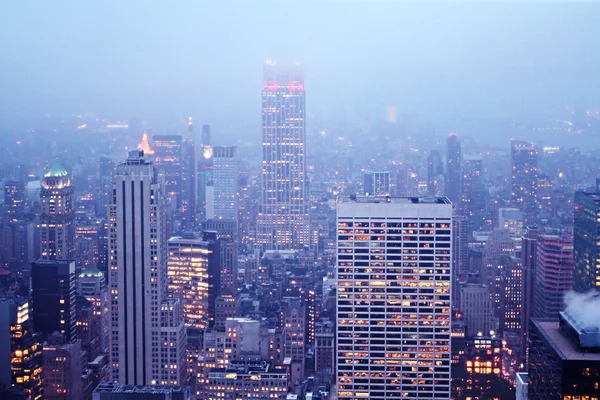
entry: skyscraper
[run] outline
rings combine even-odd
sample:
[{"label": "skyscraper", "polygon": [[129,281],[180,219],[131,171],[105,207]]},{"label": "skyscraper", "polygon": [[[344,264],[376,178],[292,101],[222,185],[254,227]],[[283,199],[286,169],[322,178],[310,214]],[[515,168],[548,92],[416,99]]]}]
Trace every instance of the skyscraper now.
[{"label": "skyscraper", "polygon": [[600,288],[600,205],[600,191],[598,187],[595,193],[590,193],[579,191],[575,193],[574,232],[574,290],[582,292]]},{"label": "skyscraper", "polygon": [[203,330],[208,327],[209,258],[212,249],[208,249],[210,244],[197,235],[187,234],[181,237],[171,237],[168,241],[168,259],[169,293],[181,299],[185,323],[187,327]]},{"label": "skyscraper", "polygon": [[197,210],[200,220],[203,221],[207,218],[206,213],[207,191],[210,198],[214,198],[214,188],[212,180],[212,175],[214,159],[213,149],[210,143],[210,125],[202,125],[201,145],[200,147],[201,153],[199,157],[197,166],[198,184],[198,189]]},{"label": "skyscraper", "polygon": [[406,398],[419,399],[450,398],[451,280],[452,204],[445,198],[414,198],[358,197],[338,198],[337,209],[338,238],[337,243],[337,274],[338,279],[337,302],[337,375],[338,395],[339,399],[354,399],[364,397],[383,399],[402,394]]},{"label": "skyscraper", "polygon": [[25,181],[8,181],[5,183],[4,194],[4,205],[6,217],[6,220],[10,222],[15,222],[23,219],[25,213],[26,189]]},{"label": "skyscraper", "polygon": [[97,201],[96,210],[97,216],[103,219],[106,219],[108,214],[108,206],[110,202],[112,193],[112,182],[114,171],[114,163],[109,157],[101,157],[99,164],[99,185],[97,189]]},{"label": "skyscraper", "polygon": [[453,290],[452,297],[453,301],[452,305],[453,309],[460,309],[460,282],[468,268],[468,240],[469,236],[467,218],[456,214],[456,208],[453,207],[453,220],[452,263],[452,274],[453,278],[452,289]]},{"label": "skyscraper", "polygon": [[303,72],[296,68],[283,70],[270,61],[265,67],[262,95],[262,122],[263,144],[262,183],[261,205],[257,222],[257,243],[262,247],[268,249],[287,249],[305,246],[310,243],[306,180],[305,137],[305,95]]},{"label": "skyscraper", "polygon": [[232,221],[237,221],[239,217],[238,196],[238,171],[236,153],[236,147],[232,146],[228,147],[216,146],[213,153],[213,170],[212,168],[213,197],[210,202],[212,203],[210,207],[207,204],[207,219],[220,219]]},{"label": "skyscraper", "polygon": [[481,156],[474,155],[472,156],[465,156],[462,161],[462,190],[460,204],[461,215],[466,216],[473,231],[478,230],[484,226],[484,214],[486,195],[486,190],[483,181],[482,173],[483,169],[483,161]]},{"label": "skyscraper", "polygon": [[196,217],[197,195],[197,175],[196,152],[195,143],[192,139],[187,139],[182,141],[182,165],[181,188],[181,208],[183,227],[185,229],[189,229],[193,227]]},{"label": "skyscraper", "polygon": [[442,184],[443,176],[443,165],[440,153],[436,150],[432,150],[429,155],[427,161],[428,161],[427,180],[427,193],[434,196],[441,195],[443,190]]},{"label": "skyscraper", "polygon": [[40,400],[43,393],[41,376],[42,360],[42,345],[38,340],[38,336],[33,333],[31,306],[27,299],[17,298],[0,299],[0,385],[14,390],[18,393],[25,395],[25,399]]},{"label": "skyscraper", "polygon": [[41,260],[75,260],[75,230],[73,221],[74,217],[73,190],[70,178],[66,170],[58,164],[54,164],[44,176],[40,196],[40,206],[41,212],[40,216]]},{"label": "skyscraper", "polygon": [[40,333],[46,338],[55,332],[60,332],[68,343],[77,339],[76,328],[76,306],[75,302],[76,290],[76,274],[74,261],[53,261],[41,260],[32,264],[31,279],[32,307],[32,313],[35,331]]},{"label": "skyscraper", "polygon": [[396,177],[396,196],[401,197],[409,196],[410,192],[409,185],[409,181],[410,167],[406,164],[402,164],[398,166]]},{"label": "skyscraper", "polygon": [[511,145],[511,161],[512,165],[511,184],[512,202],[514,207],[518,208],[524,212],[526,223],[530,223],[537,217],[538,209],[537,200],[538,176],[538,152],[536,147],[531,143],[522,141],[512,140]]},{"label": "skyscraper", "polygon": [[559,312],[564,310],[564,295],[573,288],[573,237],[567,232],[563,231],[551,232],[542,232],[538,237],[536,261],[536,275],[534,293],[533,317],[543,319],[557,319]]},{"label": "skyscraper", "polygon": [[283,314],[283,322],[282,326],[283,332],[283,345],[284,357],[289,358],[301,364],[301,375],[303,375],[305,362],[305,348],[306,344],[305,329],[305,325],[307,321],[306,310],[304,305],[300,299],[294,298],[284,299],[285,304]]},{"label": "skyscraper", "polygon": [[[127,160],[117,167],[112,203],[110,209],[109,256],[109,286],[111,298],[111,324],[110,345],[111,379],[124,384],[141,385],[157,384],[161,382],[164,355],[162,354],[161,305],[167,294],[167,264],[165,218],[165,201],[164,183],[156,167],[144,157],[143,151],[130,151]],[[185,329],[177,334],[185,335]]]},{"label": "skyscraper", "polygon": [[77,295],[82,296],[87,300],[92,303],[93,312],[94,316],[98,317],[101,323],[99,343],[100,352],[107,352],[108,348],[109,332],[109,299],[108,292],[104,275],[94,264],[90,264],[79,274],[76,285],[77,287]]},{"label": "skyscraper", "polygon": [[597,299],[589,304],[587,316],[570,314],[566,312],[561,312],[558,321],[545,321],[537,319],[532,319],[530,339],[530,351],[528,399],[535,400],[556,399],[590,399],[599,397],[598,378],[597,372],[600,368],[600,339],[598,331],[598,320],[588,316],[595,315],[599,305]]},{"label": "skyscraper", "polygon": [[501,327],[503,332],[513,332],[518,333],[521,340],[525,339],[523,332],[523,297],[525,292],[524,288],[525,276],[525,272],[520,258],[508,256],[504,256],[504,258],[501,262],[505,269],[505,286],[502,304],[503,308],[502,323]]},{"label": "skyscraper", "polygon": [[490,292],[489,288],[485,285],[474,283],[469,283],[461,288],[461,298],[460,303],[466,325],[466,330],[465,335],[468,337],[473,337],[480,333],[485,334],[498,329],[498,319],[494,314],[493,304],[491,300]]},{"label": "skyscraper", "polygon": [[461,152],[461,144],[456,134],[451,133],[447,140],[446,178],[446,195],[455,205],[460,200],[461,186],[461,161],[462,157]]},{"label": "skyscraper", "polygon": [[206,146],[210,146],[211,144],[211,129],[210,125],[204,123],[201,127],[201,144],[203,147]]},{"label": "skyscraper", "polygon": [[520,351],[520,358],[525,361],[527,367],[528,361],[527,347],[529,340],[528,338],[529,334],[530,320],[533,315],[534,293],[536,275],[537,255],[537,243],[539,234],[537,226],[531,226],[526,228],[522,241],[521,261],[523,268],[523,286],[521,318],[521,331],[523,339]]},{"label": "skyscraper", "polygon": [[179,209],[181,205],[183,166],[182,160],[183,156],[182,141],[182,136],[178,135],[153,135],[153,142],[155,161],[157,167],[164,173],[165,179],[165,193],[169,202],[168,207],[173,210]]}]

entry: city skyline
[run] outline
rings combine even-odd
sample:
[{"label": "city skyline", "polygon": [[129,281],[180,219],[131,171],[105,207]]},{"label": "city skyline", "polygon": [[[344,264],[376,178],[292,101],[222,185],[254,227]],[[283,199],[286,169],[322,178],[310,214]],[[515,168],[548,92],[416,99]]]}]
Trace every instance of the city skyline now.
[{"label": "city skyline", "polygon": [[111,3],[83,5],[68,0],[54,7],[7,5],[7,23],[0,28],[0,44],[7,52],[0,69],[7,82],[1,96],[10,99],[0,111],[0,360],[0,398],[14,400],[215,400],[263,399],[298,400],[421,399],[425,400],[530,399],[599,400],[600,392],[600,106],[593,91],[600,59],[593,51],[600,5],[382,2],[250,3],[227,0],[222,4],[147,4],[132,0],[115,9]]}]

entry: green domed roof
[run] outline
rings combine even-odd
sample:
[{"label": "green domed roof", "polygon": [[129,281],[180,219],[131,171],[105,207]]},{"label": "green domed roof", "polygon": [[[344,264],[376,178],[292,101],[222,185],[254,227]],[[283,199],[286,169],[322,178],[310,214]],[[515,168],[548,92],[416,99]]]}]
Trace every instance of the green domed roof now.
[{"label": "green domed roof", "polygon": [[48,172],[46,172],[44,176],[47,177],[63,177],[68,175],[67,171],[58,163],[54,163]]},{"label": "green domed roof", "polygon": [[101,271],[99,271],[95,263],[90,263],[83,269],[82,270],[79,276],[80,277],[100,277],[103,275]]}]

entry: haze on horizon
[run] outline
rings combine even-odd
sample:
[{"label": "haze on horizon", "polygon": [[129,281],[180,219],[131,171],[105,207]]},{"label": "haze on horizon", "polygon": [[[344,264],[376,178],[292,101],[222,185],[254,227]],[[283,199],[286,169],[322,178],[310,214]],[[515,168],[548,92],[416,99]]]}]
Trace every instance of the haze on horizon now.
[{"label": "haze on horizon", "polygon": [[600,55],[597,51],[597,39],[600,35],[600,3],[543,2],[486,2],[324,1],[320,2],[270,1],[129,1],[84,2],[73,0],[43,2],[25,1],[3,1],[0,11],[4,18],[0,28],[0,117],[93,112],[106,115],[165,118],[187,115],[203,118],[258,120],[263,62],[270,57],[282,63],[299,61],[305,70],[308,114],[334,118],[351,110],[361,114],[376,112],[391,104],[401,112],[416,112],[430,116],[499,118],[519,114],[536,114],[571,106],[582,108],[599,107],[597,91],[600,86]]}]

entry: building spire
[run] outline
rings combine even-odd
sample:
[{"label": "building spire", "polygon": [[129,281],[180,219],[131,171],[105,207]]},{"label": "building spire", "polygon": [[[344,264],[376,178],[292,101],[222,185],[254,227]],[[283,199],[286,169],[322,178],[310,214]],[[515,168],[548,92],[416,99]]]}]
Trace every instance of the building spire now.
[{"label": "building spire", "polygon": [[154,150],[150,147],[148,139],[148,136],[146,132],[144,132],[143,135],[141,142],[138,145],[138,149],[143,151],[145,155],[152,155],[154,154]]}]

